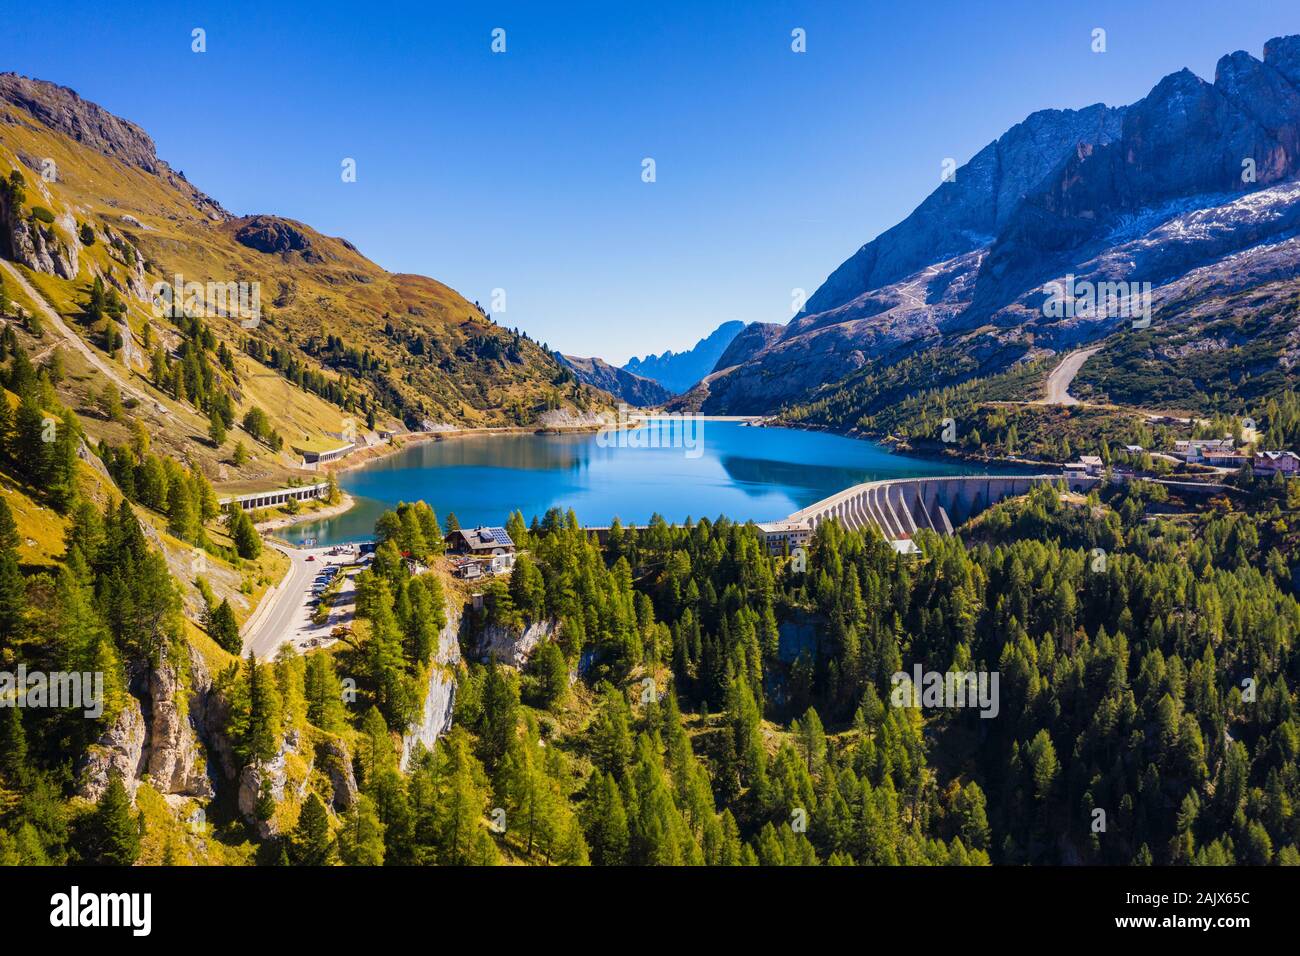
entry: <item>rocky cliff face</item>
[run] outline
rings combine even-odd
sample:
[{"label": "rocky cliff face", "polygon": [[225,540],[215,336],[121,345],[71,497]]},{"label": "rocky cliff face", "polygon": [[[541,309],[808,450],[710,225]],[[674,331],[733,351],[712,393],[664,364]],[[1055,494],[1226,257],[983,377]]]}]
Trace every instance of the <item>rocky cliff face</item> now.
[{"label": "rocky cliff face", "polygon": [[69,279],[77,277],[79,244],[74,231],[69,233],[57,223],[49,224],[30,217],[26,217],[6,189],[0,188],[0,252],[8,259],[21,263],[34,271]]},{"label": "rocky cliff face", "polygon": [[494,657],[500,663],[518,668],[522,668],[536,647],[544,641],[554,639],[557,628],[556,621],[541,621],[528,624],[520,633],[499,625],[489,625],[479,633],[474,652],[483,663]]},{"label": "rocky cliff face", "polygon": [[236,803],[241,815],[256,828],[261,838],[266,839],[279,833],[282,829],[275,814],[265,819],[259,814],[259,804],[264,793],[278,805],[290,800],[296,803],[305,797],[314,761],[307,763],[304,771],[290,774],[290,760],[298,755],[301,737],[297,731],[290,731],[285,735],[277,752],[272,759],[259,765],[246,765],[240,772]]},{"label": "rocky cliff face", "polygon": [[0,99],[18,106],[52,128],[100,153],[152,173],[161,172],[152,139],[138,126],[113,115],[99,106],[83,99],[74,91],[68,88],[38,81],[13,73],[2,73],[0,77]]},{"label": "rocky cliff face", "polygon": [[745,327],[729,344],[720,356],[711,371],[715,372],[741,364],[749,360],[780,338],[786,327],[777,323],[754,322]]},{"label": "rocky cliff face", "polygon": [[706,412],[763,413],[803,400],[870,363],[888,363],[931,346],[956,349],[980,360],[982,374],[999,371],[1031,349],[1063,350],[1127,327],[1129,316],[1101,309],[1095,315],[1049,315],[1043,307],[1045,288],[1071,274],[1078,283],[1151,283],[1153,311],[1175,314],[1208,286],[1226,294],[1261,286],[1261,307],[1296,292],[1280,278],[1300,271],[1292,242],[1300,221],[1300,36],[1269,40],[1261,60],[1241,51],[1221,58],[1212,84],[1185,70],[1165,78],[1142,100],[1128,107],[1038,112],[991,144],[925,200],[911,216],[856,252],[812,295],[803,313],[736,367],[714,377],[693,401]]},{"label": "rocky cliff face", "polygon": [[198,731],[210,683],[201,657],[191,652],[191,686],[187,697],[181,672],[172,662],[147,671],[136,671],[130,683],[131,693],[124,708],[96,745],[91,747],[79,773],[81,795],[93,800],[101,795],[114,774],[120,775],[132,795],[145,774],[159,792],[207,799],[215,794]]},{"label": "rocky cliff face", "polygon": [[933,263],[953,259],[987,244],[1010,220],[1020,202],[1080,144],[1100,145],[1111,142],[1118,136],[1125,111],[1098,104],[1082,110],[1044,110],[1031,115],[957,169],[951,181],[942,183],[908,218],[865,245],[837,269],[810,298],[792,327],[805,331],[827,321],[816,317],[856,299],[862,293],[894,283]]},{"label": "rocky cliff face", "polygon": [[147,732],[146,723],[137,700],[132,697],[100,739],[88,749],[79,772],[79,795],[96,802],[108,787],[113,776],[119,776],[133,798],[146,764],[144,756]]},{"label": "rocky cliff face", "polygon": [[287,257],[294,253],[305,263],[319,264],[327,260],[319,246],[301,226],[283,218],[264,215],[258,215],[239,220],[234,236],[237,241],[248,247],[267,254],[275,254]]},{"label": "rocky cliff face", "polygon": [[456,687],[454,675],[456,666],[461,660],[459,638],[462,613],[449,610],[447,623],[439,634],[439,645],[431,666],[420,717],[407,729],[402,738],[400,768],[405,772],[418,746],[431,751],[436,740],[450,729],[453,717]]},{"label": "rocky cliff face", "polygon": [[169,665],[151,671],[149,678],[149,693],[144,702],[147,706],[145,715],[149,728],[147,766],[151,784],[164,793],[206,798],[215,793],[208,775],[206,756],[197,736],[195,724],[186,707],[178,706],[178,701],[184,701],[186,695],[177,670]]}]

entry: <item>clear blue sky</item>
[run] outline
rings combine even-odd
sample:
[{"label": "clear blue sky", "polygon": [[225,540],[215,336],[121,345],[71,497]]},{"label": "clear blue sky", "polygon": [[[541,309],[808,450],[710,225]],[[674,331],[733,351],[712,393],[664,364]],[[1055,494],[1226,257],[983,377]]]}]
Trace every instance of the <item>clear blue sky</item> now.
[{"label": "clear blue sky", "polygon": [[[1300,30],[1293,3],[1256,0],[1064,3],[852,2],[374,4],[353,2],[87,3],[24,4],[0,33],[0,67],[64,84],[147,129],[164,158],[235,213],[276,212],[348,239],[388,270],[427,273],[486,305],[494,287],[507,290],[507,312],[497,318],[567,352],[623,362],[632,354],[688,347],[724,320],[787,321],[792,287],[812,291],[848,254],[907,214],[937,183],[945,156],[962,162],[1036,108],[1133,102],[1164,75],[1185,66],[1210,79],[1218,56],[1242,48],[1259,57],[1268,37]],[[340,182],[342,158],[357,159],[358,182]],[[790,32],[800,26],[807,32],[807,53],[792,53]],[[1089,50],[1094,26],[1107,29],[1107,53]],[[207,53],[190,52],[193,27],[207,30]],[[491,53],[491,30],[506,29],[507,53]],[[642,158],[656,159],[657,183],[641,182]]]}]

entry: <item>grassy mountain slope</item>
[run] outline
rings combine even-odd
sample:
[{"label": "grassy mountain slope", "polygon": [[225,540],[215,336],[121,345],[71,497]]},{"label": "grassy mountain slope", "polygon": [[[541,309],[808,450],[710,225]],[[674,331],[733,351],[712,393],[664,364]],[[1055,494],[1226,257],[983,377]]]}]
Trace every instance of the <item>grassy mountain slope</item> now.
[{"label": "grassy mountain slope", "polygon": [[[34,302],[11,273],[4,275],[12,299],[29,315],[50,306],[128,386],[148,397],[130,409],[173,454],[200,459],[214,481],[277,482],[288,477],[295,459],[236,429],[224,452],[205,440],[210,397],[220,391],[231,396],[236,426],[250,408],[261,408],[280,437],[282,449],[336,445],[350,418],[356,428],[451,423],[463,426],[540,425],[609,407],[609,396],[574,381],[549,352],[527,338],[497,325],[478,307],[435,279],[387,272],[365,258],[347,240],[323,236],[305,224],[270,216],[233,217],[152,155],[152,142],[140,131],[57,86],[0,76],[0,178],[17,171],[24,180],[21,201],[0,199],[0,253],[45,302]],[[210,353],[225,345],[233,359],[228,368],[209,360],[212,379],[200,397],[182,401],[150,381],[151,343],[178,360],[194,329],[153,315],[151,289],[179,274],[185,281],[259,283],[262,309],[256,328],[245,328],[233,309],[203,296]],[[58,339],[48,320],[39,347],[56,346],[72,374],[60,393],[84,418],[110,377]],[[96,276],[123,304],[122,323],[86,321],[86,303]],[[228,451],[238,439],[255,455],[250,466],[233,468]]]}]

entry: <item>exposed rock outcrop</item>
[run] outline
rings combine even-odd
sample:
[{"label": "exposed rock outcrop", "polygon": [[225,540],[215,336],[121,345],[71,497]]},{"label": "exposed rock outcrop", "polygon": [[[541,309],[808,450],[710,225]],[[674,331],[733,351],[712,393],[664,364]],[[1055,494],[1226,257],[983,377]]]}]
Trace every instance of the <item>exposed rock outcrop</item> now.
[{"label": "exposed rock outcrop", "polygon": [[358,787],[353,769],[352,758],[347,747],[341,739],[327,735],[318,745],[316,749],[317,763],[329,779],[332,790],[332,804],[335,810],[341,812],[345,811],[355,803],[358,793]]},{"label": "exposed rock outcrop", "polygon": [[273,216],[258,215],[247,218],[236,230],[234,236],[237,241],[246,246],[260,252],[285,256],[296,254],[306,263],[322,263],[325,258],[305,230],[292,221]]},{"label": "exposed rock outcrop", "polygon": [[73,240],[68,240],[55,225],[22,216],[22,212],[10,199],[5,190],[0,189],[0,251],[5,257],[26,266],[34,271],[67,279],[75,278],[78,270],[78,258]]},{"label": "exposed rock outcrop", "polygon": [[407,771],[411,759],[418,746],[431,751],[436,740],[450,729],[452,722],[456,690],[454,676],[445,668],[435,665],[430,670],[421,714],[418,720],[409,726],[402,738],[399,768]]},{"label": "exposed rock outcrop", "polygon": [[154,670],[149,675],[148,711],[146,715],[149,725],[147,752],[147,769],[152,784],[164,794],[179,794],[203,798],[209,798],[215,793],[207,772],[207,761],[188,710],[177,705],[177,701],[183,698],[183,686],[176,668],[169,664]]},{"label": "exposed rock outcrop", "polygon": [[89,747],[79,773],[80,784],[78,791],[81,796],[96,802],[108,787],[114,774],[120,776],[128,792],[134,797],[145,765],[144,755],[147,727],[139,702],[133,697],[128,697],[127,702],[112,725],[97,742]]},{"label": "exposed rock outcrop", "polygon": [[144,256],[130,239],[110,226],[105,228],[105,234],[112,256],[121,266],[120,270],[114,270],[105,277],[107,281],[121,292],[142,301],[150,301],[148,284],[146,280]]},{"label": "exposed rock outcrop", "polygon": [[[207,770],[207,758],[199,736],[195,704],[202,715],[206,690],[192,686],[186,699],[181,671],[170,662],[147,672],[137,672],[130,683],[130,694],[122,711],[97,743],[91,747],[79,773],[81,795],[97,800],[114,773],[120,774],[131,795],[146,774],[152,786],[164,794],[206,799],[212,797],[215,791]],[[202,666],[202,659],[194,654],[192,659]],[[206,669],[199,672],[206,678]]]},{"label": "exposed rock outcrop", "polygon": [[112,114],[96,104],[85,100],[69,88],[11,73],[1,73],[0,78],[0,99],[16,105],[47,126],[100,153],[152,173],[159,173],[161,169],[153,141],[141,128]]},{"label": "exposed rock outcrop", "polygon": [[522,668],[535,648],[544,641],[553,639],[556,632],[556,621],[550,620],[530,623],[520,632],[498,625],[489,625],[479,634],[475,649],[476,654],[483,662],[494,657],[499,663]]},{"label": "exposed rock outcrop", "polygon": [[447,623],[439,634],[438,650],[431,665],[420,716],[403,734],[400,762],[401,769],[406,770],[418,744],[426,750],[431,750],[436,740],[450,729],[452,723],[456,689],[454,670],[460,659],[459,633],[462,617],[461,612],[449,610]]},{"label": "exposed rock outcrop", "polygon": [[239,810],[246,820],[256,828],[261,838],[266,839],[279,833],[278,819],[274,814],[268,819],[261,819],[259,807],[264,791],[278,805],[291,796],[299,800],[306,794],[310,773],[314,763],[314,753],[307,756],[311,758],[303,773],[290,775],[290,763],[298,754],[300,736],[297,731],[289,731],[285,735],[275,756],[261,765],[246,765],[240,773],[237,801]]},{"label": "exposed rock outcrop", "polygon": [[538,417],[538,423],[544,427],[575,427],[598,426],[605,424],[609,421],[611,416],[594,411],[578,412],[565,408],[544,411]]}]

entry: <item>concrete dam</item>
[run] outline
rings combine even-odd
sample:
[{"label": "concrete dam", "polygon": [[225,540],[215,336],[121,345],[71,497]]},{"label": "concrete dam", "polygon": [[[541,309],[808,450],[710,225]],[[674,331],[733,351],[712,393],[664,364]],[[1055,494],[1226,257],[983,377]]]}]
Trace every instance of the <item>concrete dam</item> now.
[{"label": "concrete dam", "polygon": [[806,527],[811,530],[824,521],[837,518],[844,527],[853,530],[874,526],[889,540],[909,538],[922,528],[947,535],[958,525],[1004,499],[1026,494],[1038,484],[1066,482],[1070,490],[1085,493],[1098,485],[1102,479],[1094,476],[1057,474],[1030,476],[956,476],[883,480],[856,485],[790,515],[783,524]]}]

